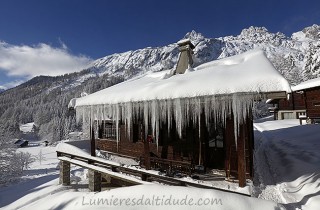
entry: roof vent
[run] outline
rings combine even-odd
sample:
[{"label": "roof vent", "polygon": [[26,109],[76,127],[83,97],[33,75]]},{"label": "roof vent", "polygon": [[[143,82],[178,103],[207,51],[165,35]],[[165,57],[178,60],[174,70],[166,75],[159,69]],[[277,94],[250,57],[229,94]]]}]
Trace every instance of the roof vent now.
[{"label": "roof vent", "polygon": [[195,47],[191,42],[189,39],[183,39],[176,43],[179,45],[179,50],[180,52],[178,62],[175,70],[175,74],[184,74],[187,69],[193,65],[193,60],[192,58],[193,50]]}]

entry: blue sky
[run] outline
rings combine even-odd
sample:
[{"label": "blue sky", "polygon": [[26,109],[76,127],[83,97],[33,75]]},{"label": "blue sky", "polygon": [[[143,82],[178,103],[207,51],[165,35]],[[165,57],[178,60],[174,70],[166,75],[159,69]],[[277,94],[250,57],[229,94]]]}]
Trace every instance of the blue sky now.
[{"label": "blue sky", "polygon": [[161,46],[173,43],[182,38],[187,32],[194,30],[201,33],[207,37],[217,37],[229,35],[238,35],[242,29],[251,26],[263,26],[272,32],[280,31],[289,36],[293,33],[313,24],[320,24],[320,0],[314,0],[214,0],[164,0],[158,1],[146,0],[29,0],[0,0],[0,87],[11,87],[26,80],[38,75],[56,75],[81,70],[92,60],[114,53],[143,48],[150,46]]}]

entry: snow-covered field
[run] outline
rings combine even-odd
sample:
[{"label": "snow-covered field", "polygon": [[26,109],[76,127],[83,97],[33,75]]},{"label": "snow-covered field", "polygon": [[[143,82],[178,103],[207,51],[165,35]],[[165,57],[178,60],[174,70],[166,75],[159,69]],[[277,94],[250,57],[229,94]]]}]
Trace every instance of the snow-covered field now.
[{"label": "snow-covered field", "polygon": [[259,197],[265,199],[273,200],[284,205],[288,209],[301,209],[316,210],[320,209],[320,155],[319,151],[320,147],[320,124],[310,125],[299,125],[299,120],[280,120],[278,121],[268,121],[255,123],[256,132],[255,135],[255,145],[256,149],[255,160],[256,160],[255,177],[260,183],[260,189],[256,192]]},{"label": "snow-covered field", "polygon": [[53,145],[46,147],[40,144],[18,150],[31,153],[37,160],[30,165],[30,169],[25,171],[19,183],[13,183],[5,187],[0,188],[0,209],[7,209],[116,209],[224,209],[242,209],[246,210],[255,209],[297,209],[316,210],[320,209],[320,155],[318,151],[320,147],[319,135],[320,131],[320,125],[299,125],[298,120],[266,121],[255,122],[255,180],[256,186],[253,191],[253,195],[258,198],[242,196],[215,190],[211,190],[188,187],[176,187],[153,184],[111,189],[98,193],[88,192],[86,170],[73,166],[71,174],[72,186],[62,186],[58,184],[59,169],[57,169],[58,161],[56,157],[56,149]]}]

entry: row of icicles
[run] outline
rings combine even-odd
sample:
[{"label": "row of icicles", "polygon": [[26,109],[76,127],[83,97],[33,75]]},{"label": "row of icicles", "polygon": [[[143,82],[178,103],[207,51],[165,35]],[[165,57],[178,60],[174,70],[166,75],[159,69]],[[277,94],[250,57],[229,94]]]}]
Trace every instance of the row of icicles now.
[{"label": "row of icicles", "polygon": [[[199,123],[202,112],[204,112],[205,121],[208,129],[216,129],[210,127],[210,123],[217,125],[218,122],[225,126],[227,117],[233,115],[235,139],[235,143],[237,146],[237,138],[239,131],[239,125],[243,123],[251,111],[255,101],[256,101],[266,97],[261,94],[231,94],[233,95],[206,96],[187,98],[181,98],[162,100],[157,100],[137,102],[128,102],[124,103],[83,106],[76,107],[76,113],[78,121],[82,120],[84,125],[89,125],[91,122],[96,121],[100,123],[104,120],[111,120],[115,122],[116,126],[117,144],[119,143],[119,125],[121,121],[126,125],[128,136],[130,136],[130,129],[133,120],[143,119],[145,128],[152,127],[152,134],[155,138],[157,146],[158,148],[158,141],[160,125],[165,122],[168,126],[168,131],[171,129],[173,120],[175,121],[176,129],[181,139],[183,129],[188,125],[190,118],[195,126]],[[149,129],[145,129],[146,133]]]}]

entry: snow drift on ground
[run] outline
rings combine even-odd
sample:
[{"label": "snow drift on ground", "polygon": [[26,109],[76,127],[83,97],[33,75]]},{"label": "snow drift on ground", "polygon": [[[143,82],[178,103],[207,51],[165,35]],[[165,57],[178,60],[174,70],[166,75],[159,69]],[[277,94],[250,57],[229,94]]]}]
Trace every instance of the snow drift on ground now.
[{"label": "snow drift on ground", "polygon": [[303,209],[306,210],[316,210],[320,209],[320,155],[319,151],[320,145],[320,124],[308,125],[299,125],[299,120],[288,120],[270,121],[255,123],[255,127],[257,130],[255,134],[255,147],[256,152],[255,157],[255,178],[260,180],[260,192],[256,192],[260,198],[272,200],[283,204],[289,210]]},{"label": "snow drift on ground", "polygon": [[69,187],[60,186],[57,179],[51,181],[31,189],[28,194],[7,206],[3,209],[88,209],[92,210],[101,209],[173,209],[205,209],[228,210],[232,209],[243,210],[254,210],[259,209],[263,210],[280,209],[274,202],[232,194],[215,190],[211,190],[203,189],[172,186],[152,185],[141,185],[112,189],[97,193],[81,191],[73,186]]}]

